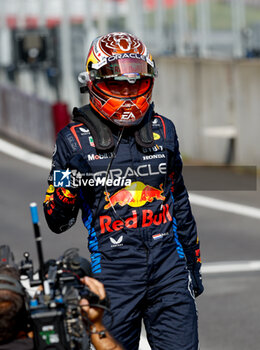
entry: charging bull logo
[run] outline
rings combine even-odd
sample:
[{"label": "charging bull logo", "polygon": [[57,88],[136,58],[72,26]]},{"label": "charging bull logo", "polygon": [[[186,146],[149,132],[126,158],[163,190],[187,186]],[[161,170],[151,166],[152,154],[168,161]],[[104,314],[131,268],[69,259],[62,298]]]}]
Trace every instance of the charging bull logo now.
[{"label": "charging bull logo", "polygon": [[104,206],[104,209],[107,209],[117,204],[122,207],[126,205],[133,207],[140,207],[144,205],[148,202],[152,203],[153,199],[165,201],[165,196],[162,195],[163,191],[163,183],[159,187],[160,189],[147,185],[146,185],[139,181],[137,181],[126,187],[118,191],[110,197],[110,193],[104,192],[105,196],[105,200],[109,203]]}]

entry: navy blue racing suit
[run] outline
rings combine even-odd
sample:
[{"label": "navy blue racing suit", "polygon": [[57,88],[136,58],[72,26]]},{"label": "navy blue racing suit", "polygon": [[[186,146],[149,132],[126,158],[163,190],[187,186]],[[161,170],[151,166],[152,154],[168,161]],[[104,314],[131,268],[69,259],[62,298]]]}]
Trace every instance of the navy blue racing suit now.
[{"label": "navy blue racing suit", "polygon": [[[116,127],[111,128],[116,148],[113,152],[97,152],[91,132],[83,123],[73,122],[67,126],[58,134],[49,181],[49,187],[44,205],[45,216],[49,226],[54,232],[60,233],[71,227],[76,220],[78,212],[81,209],[83,222],[88,231],[88,243],[94,277],[103,282],[111,303],[111,307],[114,317],[114,323],[109,331],[127,350],[138,350],[142,318],[145,324],[148,340],[152,349],[169,350],[198,350],[197,317],[194,292],[200,294],[203,290],[199,274],[200,262],[199,242],[196,229],[182,175],[182,163],[174,124],[168,119],[154,113],[150,121],[154,140],[153,147],[142,147],[136,141],[134,128],[125,128],[118,143],[119,134],[123,131]],[[54,171],[68,169],[76,169],[86,176],[78,179],[76,188],[58,188],[54,176]],[[109,315],[105,321],[109,324]]]}]

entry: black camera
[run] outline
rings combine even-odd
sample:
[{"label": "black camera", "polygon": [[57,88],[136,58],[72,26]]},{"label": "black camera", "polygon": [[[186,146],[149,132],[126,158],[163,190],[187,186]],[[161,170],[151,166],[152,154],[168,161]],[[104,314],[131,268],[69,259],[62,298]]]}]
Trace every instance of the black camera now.
[{"label": "black camera", "polygon": [[[80,282],[80,278],[87,274],[80,264],[80,260],[84,260],[78,254],[77,249],[70,249],[63,254],[57,261],[53,260],[49,261],[43,266],[46,273],[43,281],[30,279],[30,287],[41,286],[41,290],[37,291],[34,297],[29,300],[28,306],[29,322],[34,335],[34,340],[35,348],[40,350],[47,349],[74,349],[86,349],[89,342],[82,318],[79,301],[83,297],[88,298],[89,303],[98,302],[98,297]],[[22,261],[20,272],[22,276],[24,272],[24,267],[31,263],[27,252],[24,261]],[[33,276],[32,272],[27,268],[27,276]]]},{"label": "black camera", "polygon": [[[29,280],[29,287],[35,289],[32,297],[24,289],[24,296],[27,312],[27,316],[28,330],[33,331],[34,347],[39,350],[67,350],[89,349],[89,341],[86,330],[86,325],[82,317],[79,301],[82,298],[86,298],[90,304],[98,304],[100,301],[98,296],[90,291],[87,287],[80,282],[80,278],[90,274],[90,263],[85,259],[80,257],[76,248],[68,249],[62,256],[56,260],[49,260],[44,265],[45,276],[43,280],[39,279],[38,273],[34,273],[33,264],[28,252],[24,253],[24,259],[17,265],[14,260],[13,254],[8,246],[0,246],[0,261],[6,265],[16,268],[19,272],[21,277],[21,282]],[[9,286],[1,284],[0,288],[5,289],[9,289],[20,294],[22,289],[16,291]],[[3,275],[0,279],[4,279]]]},{"label": "black camera", "polygon": [[[49,260],[44,264],[38,220],[37,208],[34,204],[34,214],[32,214],[37,249],[39,262],[39,269],[37,273],[34,272],[33,262],[28,252],[24,252],[24,259],[17,265],[15,262],[13,254],[8,246],[0,246],[0,262],[8,266],[14,267],[19,270],[22,284],[24,284],[25,280],[29,281],[29,288],[35,288],[35,292],[31,296],[24,288],[24,297],[27,310],[27,317],[28,329],[33,332],[34,348],[38,350],[85,350],[90,349],[90,341],[86,329],[90,324],[89,320],[82,316],[79,300],[83,298],[87,299],[90,305],[98,306],[105,309],[109,309],[109,304],[108,299],[100,300],[98,296],[81,283],[80,278],[91,275],[91,270],[90,263],[78,254],[78,249],[72,248],[65,251],[62,256],[55,260]],[[20,290],[15,287],[5,284],[0,284],[0,289],[8,289],[21,294]],[[1,275],[0,280],[10,282],[10,278]],[[13,278],[13,285],[18,284]]]}]

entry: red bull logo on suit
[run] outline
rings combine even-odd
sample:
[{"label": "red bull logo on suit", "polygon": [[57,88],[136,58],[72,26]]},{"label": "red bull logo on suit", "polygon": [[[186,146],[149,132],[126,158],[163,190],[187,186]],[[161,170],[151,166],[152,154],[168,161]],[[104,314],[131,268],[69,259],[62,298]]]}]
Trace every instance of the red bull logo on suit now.
[{"label": "red bull logo on suit", "polygon": [[123,221],[124,220],[118,220],[112,221],[111,216],[107,215],[100,216],[100,224],[101,234],[110,233],[115,231],[119,231],[125,227],[130,228],[138,228],[138,221],[141,227],[148,227],[152,225],[159,226],[162,224],[172,221],[172,217],[169,210],[169,205],[167,204],[162,206],[162,212],[155,214],[152,210],[148,209],[143,209],[141,213],[141,221],[139,222],[138,214],[136,210],[132,210],[132,215],[127,218]]},{"label": "red bull logo on suit", "polygon": [[[104,207],[105,210],[118,205],[122,207],[126,205],[133,207],[142,207],[148,202],[150,203],[155,200],[159,200],[164,201],[166,197],[162,195],[163,191],[163,184],[160,185],[158,189],[149,185],[145,185],[143,182],[137,181],[126,187],[121,189],[111,196],[109,192],[104,192],[106,201],[108,202]],[[155,214],[151,209],[143,209],[141,212],[142,219],[138,218],[137,210],[132,210],[131,215],[124,220],[116,220],[112,222],[112,218],[108,215],[100,216],[100,226],[102,234],[109,232],[120,231],[123,227],[132,228],[137,228],[139,222],[142,227],[147,227],[153,224],[157,226],[172,220],[168,204],[165,205],[162,205],[162,212]]]}]

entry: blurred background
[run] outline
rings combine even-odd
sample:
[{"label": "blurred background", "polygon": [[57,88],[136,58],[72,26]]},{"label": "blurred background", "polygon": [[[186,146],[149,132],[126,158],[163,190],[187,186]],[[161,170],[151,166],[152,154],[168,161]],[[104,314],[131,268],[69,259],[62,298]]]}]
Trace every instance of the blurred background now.
[{"label": "blurred background", "polygon": [[[29,203],[34,200],[38,203],[46,258],[56,258],[67,248],[77,246],[83,255],[88,256],[86,244],[86,232],[79,219],[75,227],[59,237],[50,232],[43,217],[41,206],[46,188],[51,156],[57,131],[69,121],[72,107],[88,103],[88,96],[80,94],[77,75],[85,69],[85,63],[90,44],[95,37],[113,31],[127,31],[140,37],[147,45],[157,64],[159,75],[155,82],[154,94],[155,110],[173,120],[176,125],[185,165],[198,166],[196,172],[187,172],[187,179],[193,181],[190,198],[199,229],[204,267],[205,294],[198,300],[200,327],[201,350],[258,350],[260,341],[259,323],[260,311],[259,295],[260,289],[260,259],[259,255],[260,239],[259,225],[260,213],[259,173],[260,161],[259,129],[260,131],[260,0],[0,0],[0,200],[1,244],[9,244],[19,261],[24,250],[29,250],[36,262],[36,253],[29,213]],[[236,166],[236,172],[218,173],[218,165],[226,170],[228,166]],[[206,183],[208,175],[210,186],[194,188],[194,180],[201,184]],[[202,166],[216,165],[210,173],[200,171]],[[140,350],[149,349],[143,337]],[[236,180],[237,173],[243,177],[242,183]],[[212,181],[222,184],[215,187]]]}]

